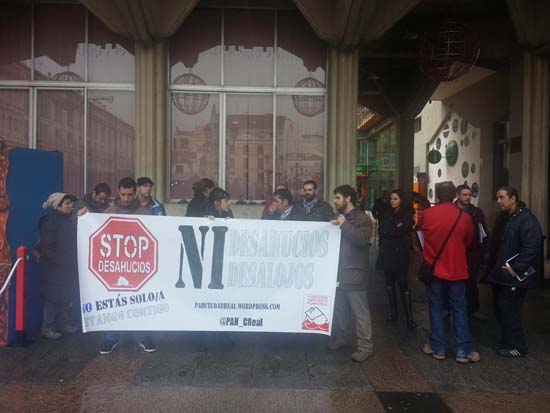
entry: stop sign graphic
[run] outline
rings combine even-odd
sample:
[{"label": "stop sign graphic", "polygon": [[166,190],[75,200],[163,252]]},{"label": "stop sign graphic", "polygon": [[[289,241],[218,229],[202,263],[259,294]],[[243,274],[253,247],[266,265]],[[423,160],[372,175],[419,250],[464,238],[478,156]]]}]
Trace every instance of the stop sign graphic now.
[{"label": "stop sign graphic", "polygon": [[89,245],[89,269],[102,283],[110,291],[137,291],[145,285],[157,272],[158,252],[158,242],[142,223],[139,219],[111,217],[95,232],[90,236]]}]

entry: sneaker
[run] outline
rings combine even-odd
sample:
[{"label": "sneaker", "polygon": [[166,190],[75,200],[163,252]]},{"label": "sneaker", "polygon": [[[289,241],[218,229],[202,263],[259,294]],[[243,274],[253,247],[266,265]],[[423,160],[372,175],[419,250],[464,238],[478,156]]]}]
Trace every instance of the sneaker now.
[{"label": "sneaker", "polygon": [[356,362],[362,362],[373,356],[375,354],[371,351],[367,351],[362,349],[358,349],[357,351],[352,354],[351,359]]},{"label": "sneaker", "polygon": [[119,343],[118,341],[110,340],[104,340],[100,347],[99,354],[104,355],[110,354],[117,347]]},{"label": "sneaker", "polygon": [[465,356],[457,356],[455,359],[456,362],[460,364],[465,364],[473,362],[479,362],[480,360],[480,356],[478,352],[471,352],[471,353]]},{"label": "sneaker", "polygon": [[517,358],[526,357],[528,353],[523,353],[518,350],[514,348],[501,348],[496,351],[499,356],[511,358]]},{"label": "sneaker", "polygon": [[139,346],[142,350],[148,353],[151,353],[156,351],[156,348],[151,338],[145,338],[140,342]]},{"label": "sneaker", "polygon": [[434,353],[430,345],[431,344],[425,343],[422,349],[422,351],[423,353],[432,357],[437,360],[445,360],[446,358],[445,354],[438,354]]},{"label": "sneaker", "polygon": [[61,333],[56,331],[52,329],[42,330],[42,336],[50,340],[57,340],[61,339],[63,335]]},{"label": "sneaker", "polygon": [[350,344],[344,340],[340,339],[329,338],[327,345],[327,349],[330,350],[337,350],[337,349],[350,346]]}]

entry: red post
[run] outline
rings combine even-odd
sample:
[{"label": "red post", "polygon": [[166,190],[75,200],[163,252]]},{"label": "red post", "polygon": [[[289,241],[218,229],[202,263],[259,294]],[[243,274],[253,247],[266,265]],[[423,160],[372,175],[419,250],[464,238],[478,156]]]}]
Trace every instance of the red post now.
[{"label": "red post", "polygon": [[22,258],[16,270],[16,335],[25,335],[25,321],[26,317],[25,310],[25,286],[26,278],[27,256],[27,246],[21,246],[17,248],[17,258]]}]

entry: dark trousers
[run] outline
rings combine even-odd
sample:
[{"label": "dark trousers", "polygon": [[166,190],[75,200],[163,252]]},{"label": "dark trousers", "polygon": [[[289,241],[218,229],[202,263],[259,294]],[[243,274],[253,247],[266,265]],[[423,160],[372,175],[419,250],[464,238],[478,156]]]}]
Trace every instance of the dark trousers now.
[{"label": "dark trousers", "polygon": [[522,310],[524,301],[526,296],[527,290],[523,288],[515,288],[498,285],[493,285],[493,301],[495,314],[501,329],[501,346],[507,348],[516,349],[522,353],[527,355],[528,348],[522,324]]},{"label": "dark trousers", "polygon": [[401,292],[409,290],[407,276],[407,271],[401,272],[387,272],[386,270],[385,275],[386,287],[393,287],[396,283]]}]

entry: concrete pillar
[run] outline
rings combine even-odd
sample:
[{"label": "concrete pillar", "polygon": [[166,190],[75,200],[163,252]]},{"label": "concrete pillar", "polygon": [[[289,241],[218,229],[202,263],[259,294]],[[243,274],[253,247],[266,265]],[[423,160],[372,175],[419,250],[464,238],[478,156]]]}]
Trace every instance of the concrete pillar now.
[{"label": "concrete pillar", "polygon": [[548,59],[526,52],[524,56],[523,107],[522,158],[522,180],[521,197],[537,217],[542,225],[543,231],[547,231],[548,209],[548,180],[549,168],[548,155],[549,149],[550,85],[550,68]]},{"label": "concrete pillar", "polygon": [[167,49],[166,42],[160,42],[146,48],[136,43],[136,85],[136,160],[135,164],[136,176],[149,176],[155,182],[154,191],[156,197],[162,200],[166,200],[167,177],[166,156],[168,146],[167,139]]},{"label": "concrete pillar", "polygon": [[401,115],[396,119],[397,129],[397,187],[408,192],[413,189],[414,163],[414,118],[407,115]]},{"label": "concrete pillar", "polygon": [[355,187],[356,147],[356,129],[358,82],[358,51],[345,53],[332,48],[329,50],[328,107],[328,124],[327,165],[327,178],[325,194],[329,197],[335,187],[344,184],[348,184]]}]

